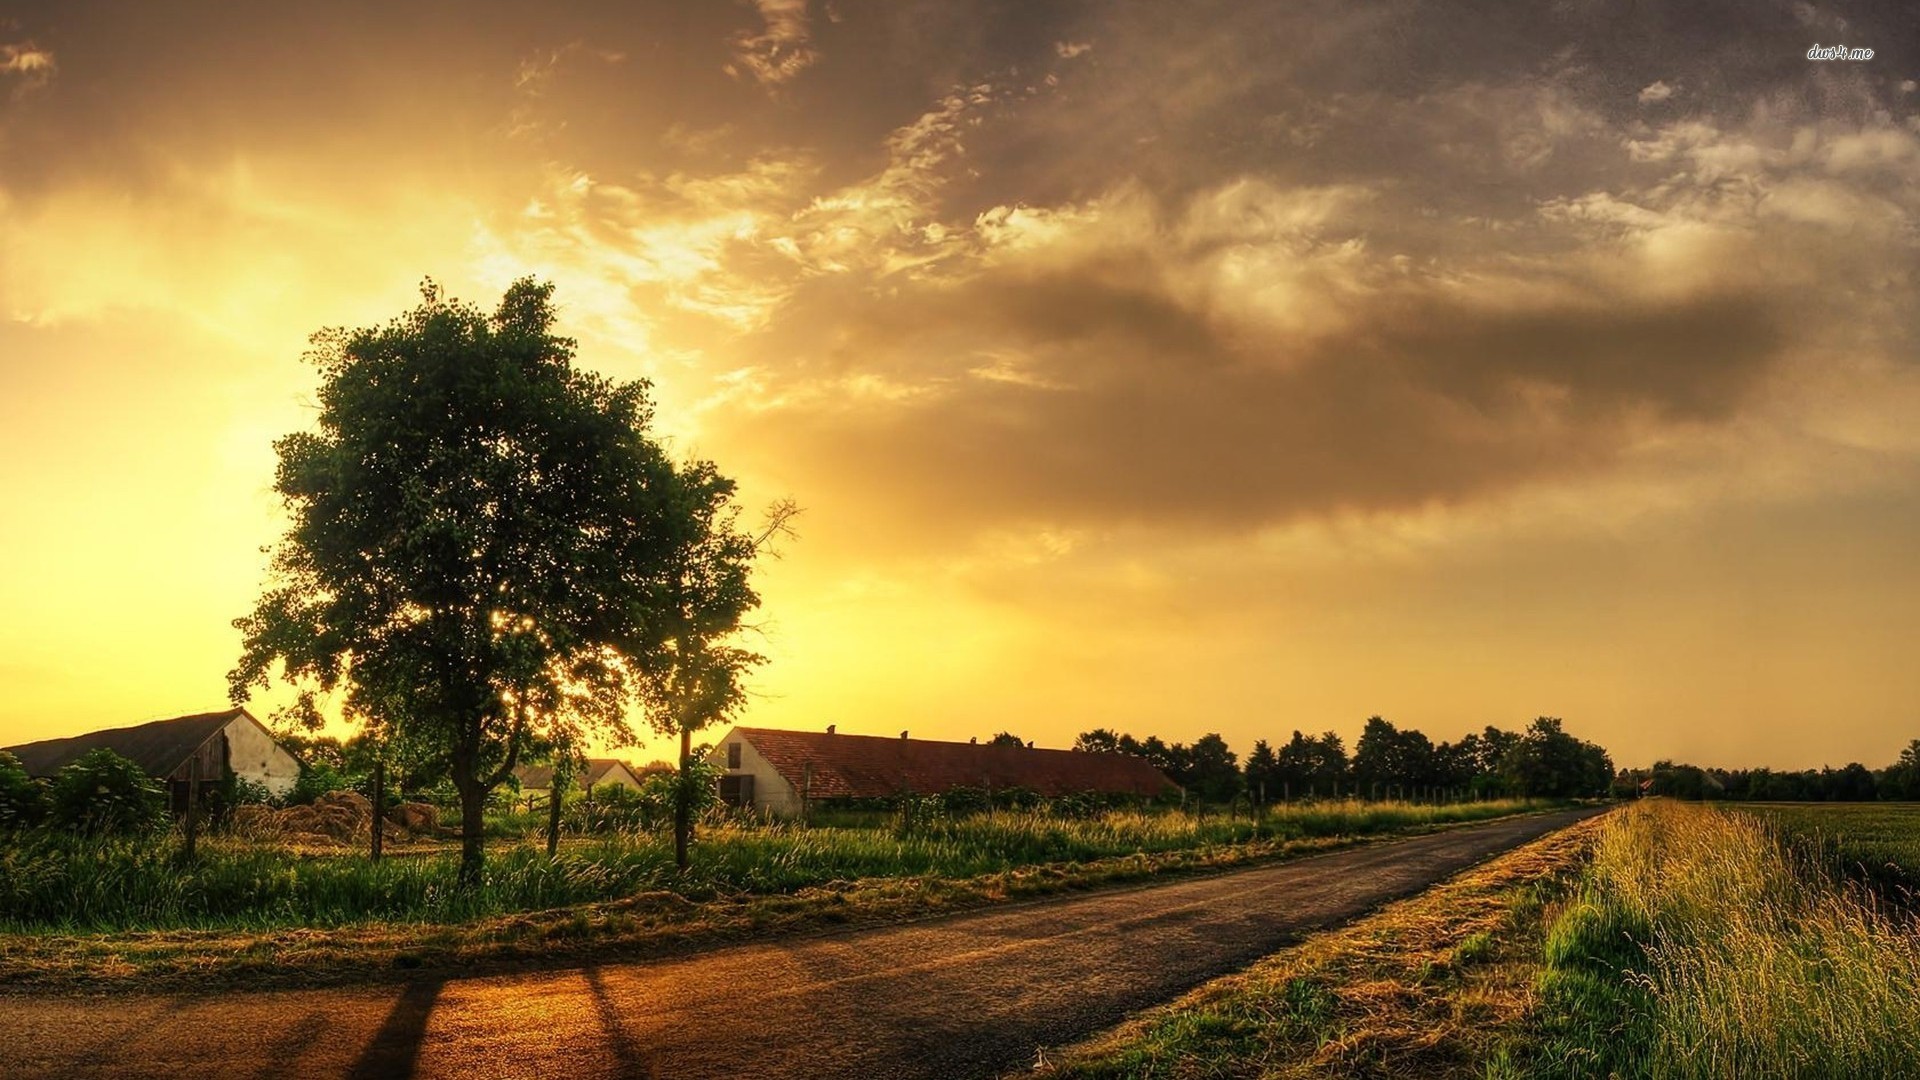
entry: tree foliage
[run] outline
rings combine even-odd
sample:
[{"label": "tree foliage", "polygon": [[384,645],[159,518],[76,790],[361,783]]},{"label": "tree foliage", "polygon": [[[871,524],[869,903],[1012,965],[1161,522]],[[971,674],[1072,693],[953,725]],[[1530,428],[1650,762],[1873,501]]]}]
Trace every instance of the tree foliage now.
[{"label": "tree foliage", "polygon": [[1378,715],[1367,720],[1355,745],[1351,766],[1353,781],[1368,793],[1396,791],[1402,795],[1419,788],[1435,785],[1440,779],[1435,745],[1425,734],[1413,729],[1400,729]]},{"label": "tree foliage", "polygon": [[1519,795],[1554,798],[1600,795],[1606,792],[1614,775],[1611,759],[1600,746],[1578,739],[1563,730],[1561,719],[1539,716],[1514,743],[1502,759],[1501,770],[1509,778]]},{"label": "tree foliage", "polygon": [[1816,802],[1903,801],[1920,800],[1920,739],[1910,741],[1894,762],[1876,771],[1857,761],[1844,766],[1797,770],[1707,768],[1668,760],[1657,761],[1652,768],[1620,772],[1614,783],[1618,789],[1639,791],[1644,782],[1649,793],[1677,798]]},{"label": "tree foliage", "polygon": [[[1081,733],[1074,743],[1076,751],[1128,753],[1148,760],[1193,795],[1210,802],[1225,802],[1243,789],[1266,799],[1334,797],[1347,794],[1420,799],[1522,795],[1545,797],[1597,796],[1608,792],[1613,766],[1604,749],[1566,734],[1556,718],[1539,718],[1522,734],[1491,727],[1453,742],[1435,743],[1421,731],[1399,728],[1378,715],[1367,720],[1350,759],[1340,735],[1330,731],[1312,737],[1297,729],[1276,749],[1265,740],[1257,740],[1243,767],[1229,780],[1235,756],[1218,734],[1209,734],[1190,746],[1150,736],[1143,740],[1102,727]],[[1920,741],[1912,752],[1920,776]]]},{"label": "tree foliage", "polygon": [[1349,779],[1349,763],[1342,739],[1331,730],[1316,737],[1307,736],[1296,729],[1287,743],[1282,746],[1276,756],[1276,772],[1281,784],[1269,786],[1268,799],[1283,795],[1317,795],[1334,796]]},{"label": "tree foliage", "polygon": [[683,479],[649,433],[652,409],[644,382],[615,383],[572,366],[574,342],[555,334],[551,286],[523,279],[510,287],[492,314],[443,296],[429,281],[420,305],[383,327],[320,332],[308,356],[321,377],[317,429],[280,438],[275,483],[292,523],[273,551],[268,585],[251,614],[237,620],[245,649],[229,680],[237,703],[278,674],[300,691],[281,721],[316,728],[324,697],[399,761],[444,769],[461,796],[464,882],[476,881],[481,867],[482,814],[488,794],[508,776],[533,737],[562,738],[593,731],[618,744],[633,738],[624,708],[653,687],[642,685],[672,631],[669,558],[690,528]]}]

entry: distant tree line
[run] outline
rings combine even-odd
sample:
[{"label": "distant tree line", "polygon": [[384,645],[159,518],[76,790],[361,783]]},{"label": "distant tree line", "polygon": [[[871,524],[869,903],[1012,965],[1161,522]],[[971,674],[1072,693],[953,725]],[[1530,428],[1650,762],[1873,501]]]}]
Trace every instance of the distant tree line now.
[{"label": "distant tree line", "polygon": [[1855,802],[1920,800],[1920,738],[1910,742],[1894,763],[1875,771],[1856,761],[1839,768],[1827,767],[1797,771],[1778,771],[1765,768],[1726,770],[1666,761],[1657,762],[1651,769],[1622,770],[1613,783],[1617,794],[1655,794],[1684,799]]},{"label": "distant tree line", "polygon": [[1125,753],[1148,760],[1194,797],[1218,804],[1244,796],[1255,802],[1310,798],[1358,797],[1427,800],[1512,797],[1586,797],[1606,794],[1616,775],[1606,750],[1565,732],[1560,718],[1540,717],[1521,732],[1506,731],[1492,726],[1454,742],[1435,743],[1421,731],[1400,728],[1378,716],[1368,719],[1350,755],[1339,735],[1330,731],[1314,736],[1295,730],[1277,749],[1266,740],[1257,741],[1243,764],[1218,733],[1208,733],[1191,744],[1165,742],[1156,735],[1141,739],[1102,728],[1080,733],[1073,747],[1080,751]]}]

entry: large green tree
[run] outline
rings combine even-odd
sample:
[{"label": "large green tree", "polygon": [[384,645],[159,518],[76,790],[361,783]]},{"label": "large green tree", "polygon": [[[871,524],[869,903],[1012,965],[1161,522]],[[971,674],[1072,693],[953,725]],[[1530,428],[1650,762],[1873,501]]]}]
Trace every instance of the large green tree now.
[{"label": "large green tree", "polygon": [[446,298],[428,281],[422,304],[381,328],[322,331],[308,355],[321,375],[317,429],[279,439],[276,483],[292,523],[272,554],[269,583],[251,614],[236,620],[245,649],[229,680],[237,703],[278,674],[300,691],[283,718],[316,728],[326,697],[398,759],[444,765],[460,797],[463,844],[460,880],[471,885],[482,874],[483,807],[535,738],[562,742],[592,731],[618,743],[632,739],[625,707],[637,701],[677,625],[672,600],[683,536],[693,530],[679,471],[649,434],[652,409],[644,382],[616,383],[573,367],[574,341],[555,335],[551,286],[524,279],[512,285],[492,313]]},{"label": "large green tree", "polygon": [[1580,740],[1565,731],[1559,718],[1541,716],[1535,719],[1525,732],[1519,735],[1502,759],[1502,768],[1514,790],[1526,796],[1559,798],[1599,795],[1607,791],[1614,777],[1613,765],[1605,750],[1596,744]]}]

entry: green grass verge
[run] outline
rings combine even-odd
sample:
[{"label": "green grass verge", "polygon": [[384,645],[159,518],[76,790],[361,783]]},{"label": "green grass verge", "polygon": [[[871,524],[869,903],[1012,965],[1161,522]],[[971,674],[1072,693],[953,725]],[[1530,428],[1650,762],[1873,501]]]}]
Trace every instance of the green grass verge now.
[{"label": "green grass verge", "polygon": [[[0,985],[16,987],[139,987],[379,978],[414,970],[580,957],[643,956],[788,930],[894,921],[1064,890],[1225,868],[1545,808],[1518,802],[1431,807],[1380,804],[1292,808],[1258,823],[1164,815],[1108,815],[1087,822],[1015,817],[947,822],[907,838],[885,830],[715,829],[705,834],[690,874],[675,874],[662,839],[643,836],[573,845],[552,861],[529,845],[495,855],[485,890],[464,899],[451,889],[452,856],[430,855],[384,861],[378,868],[348,856],[289,857],[284,851],[210,846],[200,866],[180,868],[166,854],[100,850],[100,862],[82,866],[67,923],[32,922],[30,932],[0,933]],[[45,879],[31,886],[0,874],[0,887],[32,896],[62,887]],[[251,905],[213,906],[221,891],[206,884],[208,874]],[[131,921],[139,929],[74,930],[115,920]],[[163,928],[139,923],[158,912],[173,921]],[[400,917],[366,917],[384,905]]]},{"label": "green grass verge", "polygon": [[1501,816],[1530,808],[1515,801],[1441,806],[1344,803],[1278,808],[1260,821],[1163,813],[1109,813],[1079,821],[1028,812],[927,822],[905,835],[894,829],[804,828],[786,825],[704,829],[685,872],[675,868],[669,835],[641,833],[571,843],[551,859],[541,845],[525,841],[491,850],[483,886],[468,891],[455,888],[457,857],[447,850],[371,862],[358,855],[300,855],[275,844],[208,837],[193,862],[182,864],[175,839],[98,841],[44,834],[18,838],[0,849],[0,933],[307,928],[344,926],[373,921],[461,922],[490,916],[607,901],[662,890],[693,901],[738,894],[782,894],[834,882],[880,877],[933,876],[967,878],[1025,867],[1278,841],[1375,834]]}]

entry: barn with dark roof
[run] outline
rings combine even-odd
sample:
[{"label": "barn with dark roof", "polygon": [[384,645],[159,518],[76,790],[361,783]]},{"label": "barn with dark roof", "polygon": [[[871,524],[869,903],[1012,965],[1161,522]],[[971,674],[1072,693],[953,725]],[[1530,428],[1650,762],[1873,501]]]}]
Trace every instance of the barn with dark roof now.
[{"label": "barn with dark roof", "polygon": [[956,788],[1025,789],[1046,797],[1085,793],[1150,797],[1178,790],[1172,781],[1145,760],[1125,754],[940,741],[841,734],[831,727],[824,733],[737,726],[715,745],[707,760],[722,772],[722,795],[728,802],[784,814],[799,813],[805,801],[848,798],[883,798],[906,793],[934,796]]},{"label": "barn with dark roof", "polygon": [[175,811],[184,811],[191,779],[197,775],[203,788],[219,784],[228,770],[241,778],[262,784],[275,795],[283,795],[292,788],[300,773],[300,762],[276,740],[268,729],[243,708],[235,708],[7,747],[31,776],[49,777],[92,750],[105,748],[134,762],[149,775],[167,786]]}]

